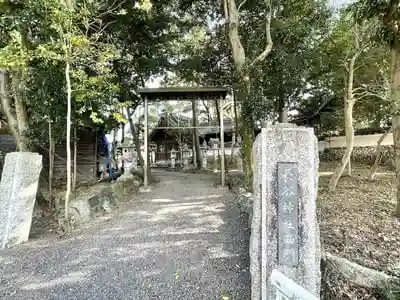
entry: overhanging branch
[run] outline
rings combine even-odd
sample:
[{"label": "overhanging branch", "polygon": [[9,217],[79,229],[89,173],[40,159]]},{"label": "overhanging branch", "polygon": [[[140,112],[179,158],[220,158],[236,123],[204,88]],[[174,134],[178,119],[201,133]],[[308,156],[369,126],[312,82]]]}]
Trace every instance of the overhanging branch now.
[{"label": "overhanging branch", "polygon": [[237,9],[238,11],[239,13],[242,7],[247,1],[248,0],[243,0],[239,5]]},{"label": "overhanging branch", "polygon": [[358,98],[357,99],[357,100],[361,100],[362,98],[369,97],[375,97],[380,99],[384,101],[386,101],[388,100],[387,97],[383,96],[373,92],[369,91],[363,91],[365,92],[355,93],[353,92],[354,97]]},{"label": "overhanging branch", "polygon": [[273,44],[271,33],[271,27],[272,11],[272,7],[271,0],[265,0],[265,3],[267,7],[266,18],[266,22],[265,26],[266,32],[266,46],[263,52],[261,52],[259,56],[250,64],[250,67],[254,67],[257,63],[262,61],[271,53]]}]

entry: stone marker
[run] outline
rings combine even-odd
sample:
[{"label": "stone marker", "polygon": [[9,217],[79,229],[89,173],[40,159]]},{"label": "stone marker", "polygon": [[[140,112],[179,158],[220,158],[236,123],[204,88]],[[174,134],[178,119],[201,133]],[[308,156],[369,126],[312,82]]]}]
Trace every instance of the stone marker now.
[{"label": "stone marker", "polygon": [[254,194],[252,227],[250,252],[252,283],[252,300],[258,300],[275,299],[276,293],[271,284],[271,272],[276,269],[301,286],[319,299],[320,283],[321,278],[320,269],[321,252],[320,248],[319,231],[316,213],[316,201],[318,182],[318,144],[312,128],[297,127],[291,124],[280,124],[262,129],[253,146],[254,170],[253,184]]},{"label": "stone marker", "polygon": [[0,184],[0,249],[19,244],[28,240],[32,219],[32,215],[36,198],[40,173],[42,166],[42,156],[36,153],[24,152],[13,152],[6,155],[3,172]]},{"label": "stone marker", "polygon": [[297,163],[290,163],[278,162],[278,171],[277,175],[278,183],[278,204],[278,261],[280,265],[286,265],[294,267],[298,266],[299,256],[299,236],[298,213],[298,209],[299,205],[298,200],[298,174]]}]

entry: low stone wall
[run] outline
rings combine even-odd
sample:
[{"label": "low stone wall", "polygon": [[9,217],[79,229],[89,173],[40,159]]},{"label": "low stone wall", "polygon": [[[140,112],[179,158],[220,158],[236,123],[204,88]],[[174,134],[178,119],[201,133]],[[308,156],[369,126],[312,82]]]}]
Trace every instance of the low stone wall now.
[{"label": "low stone wall", "polygon": [[[121,176],[116,182],[112,183],[105,182],[96,184],[92,186],[79,188],[74,192],[71,195],[69,206],[70,217],[72,217],[75,227],[87,222],[94,218],[99,214],[109,213],[114,210],[119,206],[119,203],[131,200],[133,195],[136,193],[141,183],[141,178],[135,176],[129,180],[125,180]],[[61,191],[53,196],[58,199],[62,208],[59,213],[61,218],[63,215],[63,208],[65,204],[65,192]]]},{"label": "low stone wall", "polygon": [[[351,161],[355,163],[361,163],[366,164],[373,165],[376,157],[376,147],[355,147],[352,152]],[[345,148],[328,148],[323,151],[319,156],[321,162],[331,162],[335,163],[340,161],[345,151]],[[394,155],[393,146],[383,146],[382,158],[380,164],[381,165],[390,168],[394,168]]]}]

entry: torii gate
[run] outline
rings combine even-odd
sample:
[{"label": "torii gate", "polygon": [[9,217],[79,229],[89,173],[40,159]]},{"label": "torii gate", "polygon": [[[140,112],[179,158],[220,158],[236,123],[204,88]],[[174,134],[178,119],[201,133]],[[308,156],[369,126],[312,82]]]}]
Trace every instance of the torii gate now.
[{"label": "torii gate", "polygon": [[[148,159],[148,103],[151,102],[176,100],[181,101],[216,100],[221,101],[225,99],[228,92],[227,88],[206,87],[196,88],[183,88],[177,87],[175,88],[155,88],[157,89],[145,88],[139,89],[138,92],[144,102],[144,164],[143,168],[144,174],[144,189],[148,189],[148,170],[149,166]],[[220,121],[221,157],[221,186],[225,186],[225,163],[224,156],[225,158],[224,139],[224,113],[223,106],[220,104]],[[168,129],[183,129],[206,128],[203,126],[188,126],[184,127],[172,127]],[[213,129],[218,126],[212,126]]]}]

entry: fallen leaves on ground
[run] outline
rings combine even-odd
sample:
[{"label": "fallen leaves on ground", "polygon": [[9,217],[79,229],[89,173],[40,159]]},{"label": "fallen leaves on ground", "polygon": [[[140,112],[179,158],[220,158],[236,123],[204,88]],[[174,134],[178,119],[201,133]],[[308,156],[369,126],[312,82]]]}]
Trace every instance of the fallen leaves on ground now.
[{"label": "fallen leaves on ground", "polygon": [[[330,176],[320,176],[319,181],[318,203],[320,212],[320,221],[321,237],[324,249],[326,251],[364,266],[396,276],[400,276],[400,220],[395,217],[396,195],[395,177],[392,173],[380,170],[386,174],[379,174],[373,182],[368,181],[369,167],[365,166],[357,166],[353,171],[352,176],[341,178],[334,193],[330,193],[327,188]],[[364,294],[359,297],[354,289],[350,289],[353,293],[353,299],[377,299],[373,296]],[[334,166],[322,165],[320,171],[334,171]]]}]

